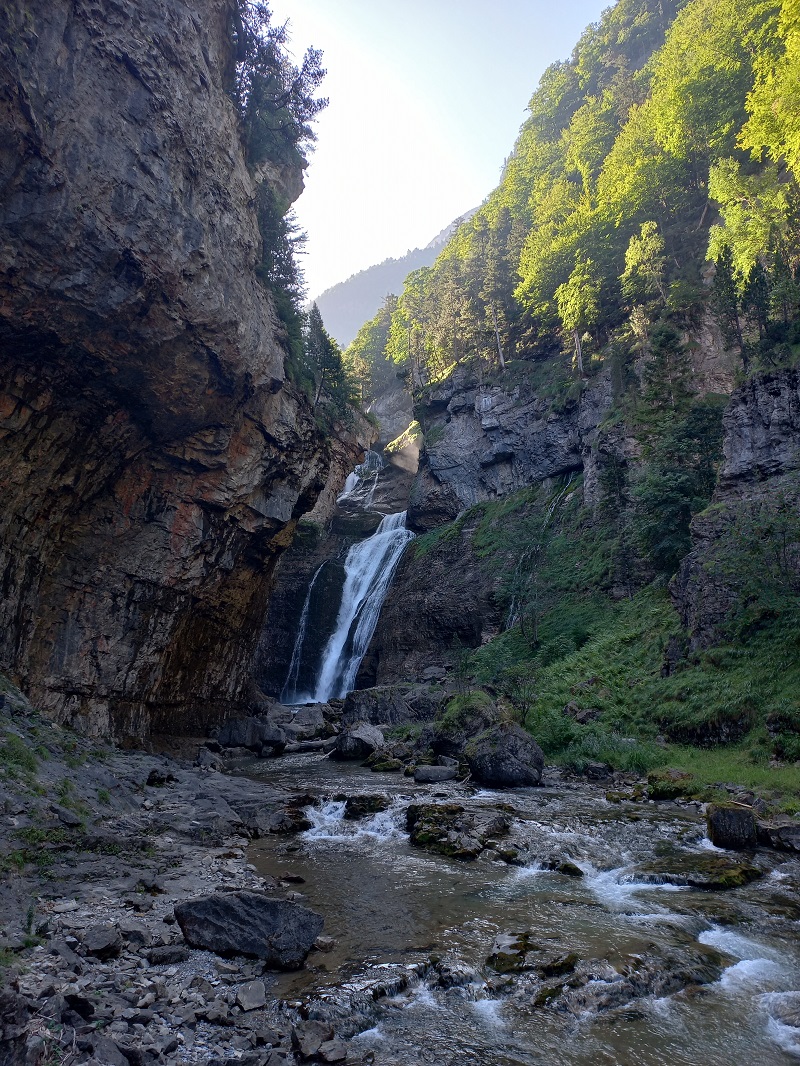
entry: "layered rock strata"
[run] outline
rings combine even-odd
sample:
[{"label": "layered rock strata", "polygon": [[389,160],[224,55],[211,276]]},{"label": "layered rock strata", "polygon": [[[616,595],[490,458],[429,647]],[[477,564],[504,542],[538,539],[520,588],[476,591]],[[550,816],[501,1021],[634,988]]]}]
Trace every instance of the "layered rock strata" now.
[{"label": "layered rock strata", "polygon": [[[296,518],[311,508],[327,477],[327,452],[307,401],[285,378],[280,322],[254,271],[261,254],[253,178],[246,168],[235,109],[228,94],[234,77],[233,0],[139,0],[100,5],[84,0],[28,4],[13,0],[0,10],[0,478],[4,498],[0,522],[0,662],[48,713],[63,722],[123,739],[160,731],[193,730],[240,708],[276,557],[290,540]],[[289,199],[303,188],[300,171],[271,167],[270,178]]]}]

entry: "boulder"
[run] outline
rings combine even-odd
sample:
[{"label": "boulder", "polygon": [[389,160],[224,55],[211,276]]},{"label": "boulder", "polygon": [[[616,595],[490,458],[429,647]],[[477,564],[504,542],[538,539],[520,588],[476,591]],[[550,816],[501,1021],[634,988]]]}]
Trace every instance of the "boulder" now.
[{"label": "boulder", "polygon": [[388,685],[356,690],[348,694],[344,703],[342,715],[342,725],[347,726],[361,722],[376,725],[397,725],[432,720],[440,709],[445,698],[441,690],[432,689],[426,685]]},{"label": "boulder", "polygon": [[711,803],[706,807],[707,835],[712,844],[720,848],[738,850],[753,848],[757,842],[756,821],[752,807],[734,803]]},{"label": "boulder", "polygon": [[375,751],[384,746],[384,736],[380,729],[370,724],[361,723],[341,733],[337,739],[336,746],[332,754],[333,758],[340,760],[364,760]]},{"label": "boulder", "polygon": [[463,860],[474,860],[488,845],[491,839],[507,835],[509,830],[508,818],[501,812],[489,809],[467,810],[458,803],[439,804],[412,804],[407,808],[406,819],[411,843],[432,852]]},{"label": "boulder", "polygon": [[783,816],[774,820],[757,822],[757,839],[759,844],[782,851],[800,853],[800,823]]},{"label": "boulder", "polygon": [[237,989],[236,1000],[238,1005],[245,1012],[261,1008],[265,1006],[266,1002],[266,990],[264,982],[260,980],[253,980],[242,985]]},{"label": "boulder", "polygon": [[91,955],[101,960],[107,960],[119,956],[123,945],[122,938],[117,928],[112,925],[98,925],[87,928],[82,939],[82,945],[87,954]]},{"label": "boulder", "polygon": [[257,754],[261,754],[264,747],[280,751],[287,744],[287,736],[281,727],[265,717],[249,717],[240,719],[231,719],[222,724],[216,739],[223,748],[245,748]]},{"label": "boulder", "polygon": [[322,706],[318,704],[313,704],[305,706],[298,707],[287,721],[280,723],[282,728],[294,741],[308,741],[323,738],[328,735],[328,727]]},{"label": "boulder", "polygon": [[414,782],[421,784],[435,784],[453,780],[457,777],[458,771],[457,767],[449,766],[427,765],[417,766],[414,772]]},{"label": "boulder", "polygon": [[500,723],[490,727],[467,743],[464,753],[474,779],[483,784],[496,787],[514,787],[540,785],[544,763],[544,755],[538,744],[524,729],[513,723]]},{"label": "boulder", "polygon": [[348,797],[345,804],[344,818],[350,820],[357,820],[387,810],[390,804],[389,798],[381,794],[364,794]]},{"label": "boulder", "polygon": [[283,970],[300,969],[324,924],[322,916],[309,909],[292,902],[252,891],[236,891],[210,895],[183,902],[175,907],[175,916],[186,940],[191,946],[208,950],[220,955],[243,955],[263,959],[268,967]]}]

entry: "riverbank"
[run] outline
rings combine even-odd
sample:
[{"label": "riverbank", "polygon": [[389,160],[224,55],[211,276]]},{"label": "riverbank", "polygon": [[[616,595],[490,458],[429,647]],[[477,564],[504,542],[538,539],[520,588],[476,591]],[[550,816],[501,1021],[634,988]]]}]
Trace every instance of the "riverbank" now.
[{"label": "riverbank", "polygon": [[[82,739],[38,717],[16,692],[4,695],[2,765],[4,1037],[20,1063],[243,1063],[260,1066],[320,1061],[406,1066],[429,1063],[538,1066],[558,1058],[571,1064],[662,1064],[665,1046],[676,1063],[728,1064],[730,1045],[773,1066],[800,1052],[800,954],[798,950],[800,860],[773,849],[728,854],[712,847],[706,837],[702,802],[648,802],[645,781],[633,773],[591,783],[545,767],[542,787],[498,791],[455,780],[421,784],[397,772],[372,772],[357,761],[336,762],[315,749],[267,759],[230,748],[223,773],[166,756],[120,751]],[[252,958],[227,958],[187,945],[175,920],[175,906],[191,898],[256,890],[322,914],[324,931],[302,969],[281,973]]]}]

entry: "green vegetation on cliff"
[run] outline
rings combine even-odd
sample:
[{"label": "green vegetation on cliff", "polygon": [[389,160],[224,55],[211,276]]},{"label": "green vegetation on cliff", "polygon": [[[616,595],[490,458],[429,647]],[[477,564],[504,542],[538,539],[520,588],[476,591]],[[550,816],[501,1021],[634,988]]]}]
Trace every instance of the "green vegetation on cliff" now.
[{"label": "green vegetation on cliff", "polygon": [[[800,34],[796,0],[657,0],[620,0],[582,35],[569,61],[552,65],[543,76],[500,184],[476,214],[458,230],[432,267],[410,273],[401,296],[383,309],[392,322],[382,355],[408,366],[415,389],[443,377],[454,364],[476,360],[487,372],[511,361],[572,358],[574,374],[582,378],[613,360],[663,363],[657,336],[665,329],[681,333],[700,323],[710,302],[732,343],[742,344],[745,367],[779,364],[796,356],[800,302],[800,130],[795,119],[800,102],[796,68]],[[381,354],[370,350],[371,367],[380,364]]]},{"label": "green vegetation on cliff", "polygon": [[[593,760],[640,772],[664,765],[686,767],[696,775],[698,784],[728,780],[754,787],[772,778],[773,787],[800,792],[800,770],[789,765],[777,772],[770,760],[796,761],[800,756],[800,613],[792,586],[774,583],[755,624],[752,599],[744,595],[732,605],[725,634],[713,647],[691,649],[662,577],[638,587],[632,583],[622,532],[609,516],[599,519],[582,505],[580,479],[568,480],[555,490],[527,490],[499,502],[481,504],[461,517],[460,525],[477,523],[471,545],[495,582],[497,600],[504,613],[504,630],[490,642],[472,652],[457,650],[457,670],[463,681],[503,693],[516,707],[549,758],[580,770]],[[745,541],[736,562],[743,584],[755,582],[765,567]],[[445,526],[416,542],[423,555],[452,535],[453,526]]]}]

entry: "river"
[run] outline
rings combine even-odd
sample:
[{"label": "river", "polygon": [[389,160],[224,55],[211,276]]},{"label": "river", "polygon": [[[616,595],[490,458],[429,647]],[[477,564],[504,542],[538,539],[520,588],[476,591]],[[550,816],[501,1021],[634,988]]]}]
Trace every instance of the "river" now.
[{"label": "river", "polygon": [[[536,1066],[559,1063],[581,1066],[728,1066],[749,1063],[771,1066],[799,1060],[800,1020],[800,861],[778,852],[758,851],[756,861],[762,876],[747,886],[721,892],[647,882],[641,865],[675,851],[697,856],[724,855],[708,843],[698,805],[607,801],[601,788],[547,773],[544,787],[496,792],[458,784],[423,786],[396,774],[382,774],[314,755],[296,755],[241,768],[289,791],[310,791],[320,802],[307,810],[313,826],[297,836],[267,838],[252,844],[250,859],[262,875],[303,877],[300,888],[309,905],[323,913],[336,947],[301,973],[283,976],[275,991],[313,1016],[333,1016],[363,1053],[371,1052],[378,1066],[475,1063],[484,1066]],[[511,834],[524,855],[523,865],[508,865],[489,849],[473,862],[461,862],[410,845],[405,810],[411,802],[457,802],[471,811],[503,805],[511,814]],[[520,972],[498,973],[487,961],[498,933],[527,934],[532,950]],[[382,792],[391,802],[387,810],[354,822],[343,818],[345,797]],[[556,859],[573,863],[572,877],[549,868]],[[543,960],[557,976],[544,977],[528,964]]]}]

